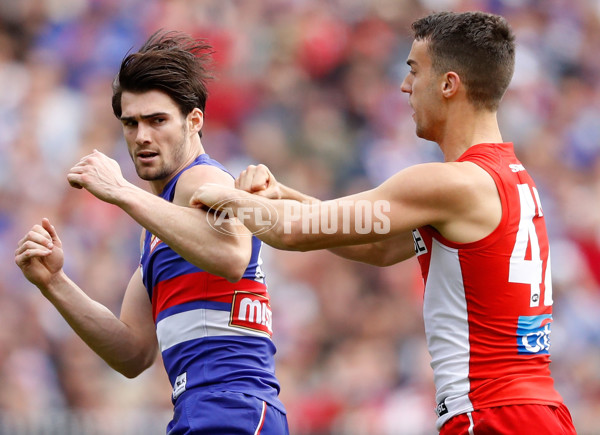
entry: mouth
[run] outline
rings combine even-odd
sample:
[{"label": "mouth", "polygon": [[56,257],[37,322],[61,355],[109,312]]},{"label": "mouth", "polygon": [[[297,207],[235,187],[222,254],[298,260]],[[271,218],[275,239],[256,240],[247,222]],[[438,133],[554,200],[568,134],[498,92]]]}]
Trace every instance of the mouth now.
[{"label": "mouth", "polygon": [[147,150],[143,150],[136,153],[136,156],[137,160],[143,163],[149,163],[153,160],[158,156],[158,153],[156,152],[151,151]]}]

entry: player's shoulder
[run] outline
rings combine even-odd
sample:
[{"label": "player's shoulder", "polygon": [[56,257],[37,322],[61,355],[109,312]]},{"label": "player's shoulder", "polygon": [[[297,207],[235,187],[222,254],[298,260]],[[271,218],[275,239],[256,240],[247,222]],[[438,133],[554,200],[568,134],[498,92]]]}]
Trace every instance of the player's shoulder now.
[{"label": "player's shoulder", "polygon": [[234,178],[222,168],[211,164],[199,164],[191,167],[186,170],[180,175],[175,188],[174,203],[187,206],[190,199],[195,191],[202,185],[206,183],[214,183],[234,187]]},{"label": "player's shoulder", "polygon": [[496,189],[495,181],[487,171],[472,162],[435,162],[416,165],[406,169],[391,187],[393,191],[401,192],[408,197],[416,198],[420,203],[432,205],[449,211],[454,210],[461,213],[466,209],[472,206],[488,195],[495,195]]},{"label": "player's shoulder", "polygon": [[202,164],[197,164],[188,168],[188,169],[181,173],[178,184],[181,182],[193,182],[199,180],[206,180],[203,182],[208,182],[219,183],[220,181],[225,184],[233,184],[234,177],[226,171],[223,167],[206,163]]},{"label": "player's shoulder", "polygon": [[404,184],[410,182],[416,186],[420,186],[437,190],[452,190],[466,188],[479,185],[484,180],[491,180],[490,176],[484,169],[472,162],[433,162],[414,165],[399,172],[397,179]]}]

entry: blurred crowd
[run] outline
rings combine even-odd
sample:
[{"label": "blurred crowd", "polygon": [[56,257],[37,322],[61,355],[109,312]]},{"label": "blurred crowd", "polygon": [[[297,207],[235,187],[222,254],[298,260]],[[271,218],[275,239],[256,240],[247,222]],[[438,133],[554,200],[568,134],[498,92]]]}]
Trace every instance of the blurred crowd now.
[{"label": "blurred crowd", "polygon": [[[400,90],[410,46],[410,22],[434,10],[482,10],[504,14],[516,31],[518,47],[515,76],[499,114],[505,141],[514,141],[517,153],[538,184],[551,239],[554,301],[551,372],[581,434],[595,434],[600,423],[600,192],[600,6],[599,0],[80,0],[0,1],[0,434],[162,434],[171,414],[170,387],[160,361],[140,377],[131,381],[114,372],[76,337],[51,305],[22,276],[13,259],[16,243],[33,224],[48,216],[56,227],[64,245],[67,273],[92,297],[118,314],[124,289],[139,260],[139,226],[118,208],[99,201],[86,192],[68,187],[66,172],[83,156],[97,148],[119,161],[127,178],[140,186],[110,105],[111,83],[122,57],[158,29],[181,30],[206,40],[214,46],[214,79],[210,84],[202,141],[208,153],[237,174],[249,164],[265,163],[282,182],[324,200],[370,188],[408,165],[442,159],[436,145],[416,138],[407,98]],[[295,253],[265,248],[263,254],[273,309],[277,371],[294,435],[414,435],[435,433],[434,393],[421,316],[423,287],[416,260],[382,269],[340,259],[327,252]]]}]

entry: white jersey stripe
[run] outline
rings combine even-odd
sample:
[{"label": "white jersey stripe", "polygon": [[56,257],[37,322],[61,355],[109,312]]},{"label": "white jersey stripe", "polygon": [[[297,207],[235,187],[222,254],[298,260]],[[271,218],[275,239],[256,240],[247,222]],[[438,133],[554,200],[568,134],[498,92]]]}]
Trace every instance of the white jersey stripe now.
[{"label": "white jersey stripe", "polygon": [[261,432],[263,427],[267,409],[267,404],[264,400],[262,403],[262,409],[260,419],[256,429],[254,433],[254,435],[260,435]]},{"label": "white jersey stripe", "polygon": [[176,345],[190,340],[202,338],[210,336],[250,336],[265,337],[265,334],[251,329],[230,326],[230,311],[224,311],[205,309],[196,309],[188,311],[182,312],[165,318],[158,322],[156,326],[156,330],[161,352],[162,352]]},{"label": "white jersey stripe", "polygon": [[560,406],[563,402],[554,385],[549,368],[550,358],[549,347],[552,318],[549,245],[545,222],[534,181],[516,157],[512,143],[474,145],[464,152],[455,162],[471,162],[486,171],[496,186],[502,213],[496,228],[483,238],[465,243],[449,240],[432,226],[423,226],[413,233],[415,249],[425,283],[424,306],[424,320],[436,388],[436,408],[438,430],[449,419],[456,415],[486,408],[528,403]]},{"label": "white jersey stripe", "polygon": [[434,371],[434,380],[436,387],[436,402],[444,402],[449,412],[438,419],[438,428],[449,418],[459,412],[464,412],[472,408],[468,395],[470,387],[468,378],[470,354],[468,317],[464,286],[462,278],[458,250],[444,245],[434,239],[432,241],[430,267],[424,297],[425,328],[428,340],[428,345],[432,358],[431,365]]}]

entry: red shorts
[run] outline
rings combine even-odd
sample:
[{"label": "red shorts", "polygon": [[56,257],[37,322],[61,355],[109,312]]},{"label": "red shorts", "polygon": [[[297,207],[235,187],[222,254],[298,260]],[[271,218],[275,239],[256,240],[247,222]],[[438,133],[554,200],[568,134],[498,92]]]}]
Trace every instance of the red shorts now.
[{"label": "red shorts", "polygon": [[543,405],[527,404],[521,405],[503,406],[483,409],[455,416],[445,423],[441,428],[440,435],[493,435],[549,435],[571,435],[576,433],[571,416],[565,404],[558,407]]}]

